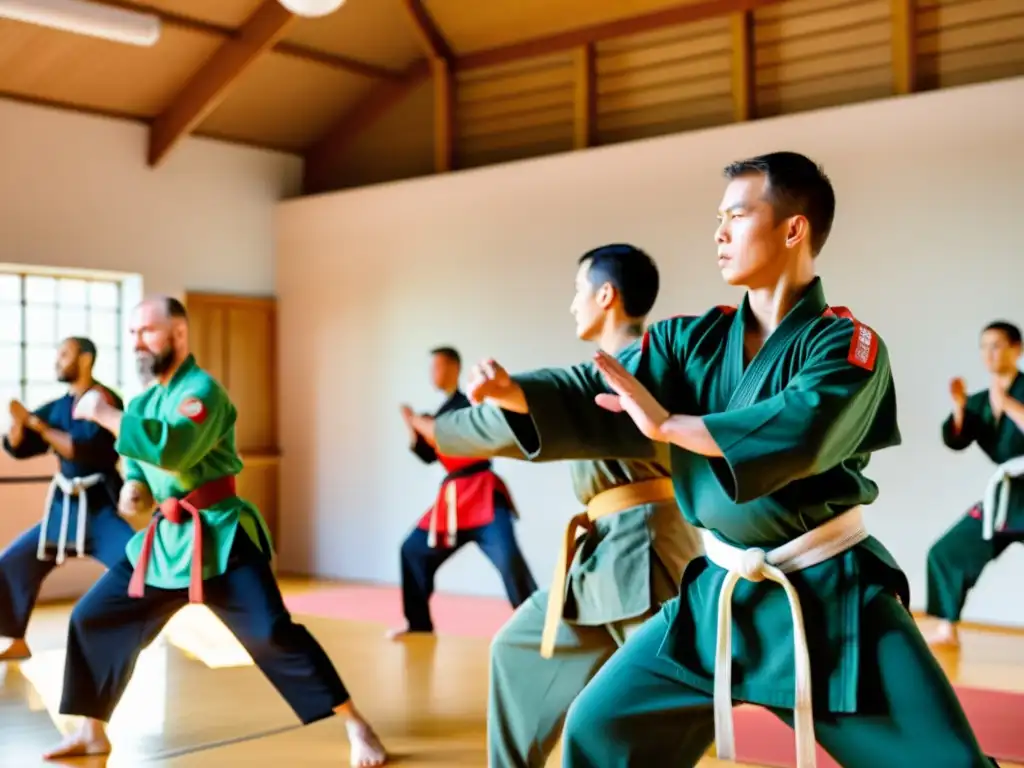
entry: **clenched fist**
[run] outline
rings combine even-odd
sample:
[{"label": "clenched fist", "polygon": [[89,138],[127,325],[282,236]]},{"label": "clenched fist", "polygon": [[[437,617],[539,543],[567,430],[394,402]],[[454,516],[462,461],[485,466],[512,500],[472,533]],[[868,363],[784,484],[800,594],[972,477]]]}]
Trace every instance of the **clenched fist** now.
[{"label": "clenched fist", "polygon": [[472,368],[467,388],[467,395],[472,403],[477,404],[485,401],[514,412],[527,413],[527,407],[524,395],[518,384],[513,381],[507,371],[493,359],[485,359]]},{"label": "clenched fist", "polygon": [[156,505],[150,489],[146,484],[139,481],[130,480],[123,485],[118,502],[118,512],[123,516],[128,517],[149,512]]}]

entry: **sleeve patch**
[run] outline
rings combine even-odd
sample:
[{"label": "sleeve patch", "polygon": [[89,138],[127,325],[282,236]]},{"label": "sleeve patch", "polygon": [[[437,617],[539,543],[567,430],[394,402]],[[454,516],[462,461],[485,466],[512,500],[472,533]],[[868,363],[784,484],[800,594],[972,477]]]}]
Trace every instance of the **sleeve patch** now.
[{"label": "sleeve patch", "polygon": [[872,372],[874,368],[878,350],[878,341],[877,336],[871,328],[854,320],[854,329],[847,359],[849,363]]},{"label": "sleeve patch", "polygon": [[202,424],[206,417],[207,413],[205,406],[201,400],[197,397],[192,396],[185,399],[179,406],[179,413],[187,418],[197,424]]}]

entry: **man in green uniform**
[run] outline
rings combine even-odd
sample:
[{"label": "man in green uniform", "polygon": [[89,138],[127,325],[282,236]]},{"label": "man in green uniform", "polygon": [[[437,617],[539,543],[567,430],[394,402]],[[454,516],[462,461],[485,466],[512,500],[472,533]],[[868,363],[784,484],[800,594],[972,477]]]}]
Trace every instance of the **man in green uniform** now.
[{"label": "man in green uniform", "polygon": [[[580,460],[571,463],[571,476],[577,499],[587,509],[570,520],[549,591],[536,591],[495,636],[490,649],[490,699],[488,715],[488,764],[505,768],[543,768],[558,739],[570,704],[630,633],[677,593],[683,568],[702,549],[695,529],[684,521],[673,496],[667,444],[655,442],[651,458],[639,460]],[[658,267],[646,253],[630,245],[608,245],[593,250],[580,257],[576,278],[576,293],[571,306],[578,336],[613,355],[640,338],[659,289]],[[524,458],[500,409],[485,404],[439,416],[425,425],[440,451],[463,456]]]},{"label": "man in green uniform", "polygon": [[681,594],[635,632],[572,703],[564,726],[563,763],[568,768],[624,766],[694,766],[714,740],[719,758],[735,759],[731,709],[735,702],[759,703],[796,728],[798,768],[814,767],[816,739],[845,767],[866,768],[895,764],[989,767],[950,684],[907,611],[907,580],[889,552],[864,529],[861,505],[874,502],[879,490],[863,473],[871,453],[900,443],[893,381],[886,347],[876,333],[842,308],[829,308],[813,264],[831,229],[835,202],[831,184],[817,166],[804,156],[783,151],[731,164],[716,236],[719,266],[727,282],[748,289],[740,306],[659,322],[616,358],[600,350],[591,363],[510,377],[494,360],[478,365],[466,393],[476,402],[485,399],[502,408],[521,449],[531,460],[652,457],[652,440],[670,444],[675,495],[687,520],[702,529],[705,556],[691,560],[682,577]]},{"label": "man in green uniform", "polygon": [[1024,542],[1024,378],[1017,368],[1022,349],[1021,331],[1014,325],[1002,321],[989,324],[980,335],[982,358],[991,375],[989,388],[968,396],[963,379],[954,379],[950,386],[954,410],[941,427],[943,440],[950,449],[962,451],[974,443],[999,467],[990,480],[984,499],[976,504],[931,547],[927,561],[927,614],[940,620],[927,639],[935,646],[959,646],[957,626],[969,592],[977,582],[984,568],[1015,542]]},{"label": "man in green uniform", "polygon": [[130,678],[139,651],[153,641],[172,615],[189,602],[203,602],[225,623],[304,724],[339,713],[346,722],[353,766],[381,766],[387,757],[374,731],[358,712],[325,652],[303,626],[294,623],[285,606],[269,563],[272,553],[269,535],[258,509],[235,494],[235,477],[243,467],[235,447],[236,410],[224,389],[196,363],[189,350],[187,315],[177,299],[159,298],[143,302],[134,312],[132,332],[141,373],[153,376],[154,384],[132,401],[124,413],[100,398],[82,397],[75,406],[75,418],[92,420],[117,436],[115,448],[124,460],[127,488],[140,512],[160,503],[148,528],[130,540],[124,556],[79,601],[71,614],[61,714],[83,716],[83,724],[46,758],[106,754],[111,748],[104,729]]}]

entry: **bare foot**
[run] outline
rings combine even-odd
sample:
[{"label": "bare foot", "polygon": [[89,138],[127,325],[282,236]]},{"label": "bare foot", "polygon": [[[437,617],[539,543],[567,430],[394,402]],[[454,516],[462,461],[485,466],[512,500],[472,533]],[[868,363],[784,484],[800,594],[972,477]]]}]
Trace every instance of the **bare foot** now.
[{"label": "bare foot", "polygon": [[403,639],[409,635],[422,634],[420,635],[433,634],[430,632],[412,630],[407,627],[403,627],[399,628],[393,628],[387,631],[385,636],[387,640],[398,641]]},{"label": "bare foot", "polygon": [[85,719],[77,731],[68,734],[62,742],[54,749],[44,754],[44,759],[51,760],[62,758],[106,755],[111,752],[111,745],[106,735],[103,723],[95,720]]},{"label": "bare foot", "polygon": [[16,639],[11,641],[10,645],[2,652],[0,652],[0,662],[17,661],[23,661],[31,658],[31,652],[27,644],[24,639]]},{"label": "bare foot", "polygon": [[384,765],[387,761],[387,752],[378,737],[368,723],[360,718],[350,720],[345,724],[350,744],[350,764],[355,768]]},{"label": "bare foot", "polygon": [[927,643],[932,647],[947,648],[958,648],[960,644],[959,637],[956,625],[947,621],[939,621],[931,631],[924,634]]}]

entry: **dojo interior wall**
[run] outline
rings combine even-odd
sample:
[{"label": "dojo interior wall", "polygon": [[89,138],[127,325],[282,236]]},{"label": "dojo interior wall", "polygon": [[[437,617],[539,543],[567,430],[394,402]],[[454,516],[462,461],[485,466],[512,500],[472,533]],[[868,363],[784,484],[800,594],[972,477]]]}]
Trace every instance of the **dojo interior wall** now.
[{"label": "dojo interior wall", "polygon": [[[303,165],[298,157],[202,139],[186,139],[157,170],[145,165],[148,129],[141,124],[84,115],[0,100],[0,262],[63,269],[105,270],[134,276],[137,289],[181,296],[186,289],[265,294],[274,291],[274,207],[281,198],[298,193]],[[0,485],[0,550],[41,516],[46,485]],[[53,573],[43,587],[43,598],[80,595],[103,569],[84,559]],[[0,450],[0,476],[52,474],[55,466],[52,455],[18,463]],[[6,431],[6,402],[0,419]]]},{"label": "dojo interior wall", "polygon": [[[738,157],[779,149],[797,149],[821,161],[838,189],[838,219],[819,266],[830,302],[851,307],[882,334],[891,349],[904,445],[874,457],[867,473],[881,485],[881,498],[866,512],[870,526],[910,574],[915,608],[923,606],[926,548],[980,496],[993,466],[974,449],[960,456],[942,447],[939,426],[949,411],[948,381],[963,374],[972,389],[986,384],[976,347],[980,327],[1000,316],[1024,324],[1024,267],[1018,229],[1023,162],[1024,78],[757,122],[501,166],[284,202],[277,210],[277,288],[280,304],[283,507],[289,511],[279,539],[285,571],[397,584],[399,543],[433,498],[442,470],[423,467],[408,451],[399,403],[430,410],[440,402],[427,381],[427,349],[453,343],[469,362],[490,354],[514,370],[576,362],[589,356],[589,347],[575,340],[569,310],[577,254],[599,243],[628,240],[649,250],[662,266],[663,287],[652,317],[702,311],[712,304],[738,301],[739,292],[722,284],[715,262],[715,213],[723,188],[720,167]],[[501,459],[498,463],[522,511],[518,537],[539,584],[548,584],[564,521],[578,510],[565,464],[529,465]],[[991,567],[967,606],[969,619],[1024,625],[1024,605],[1016,589],[1024,577],[1024,551],[1017,546]],[[502,595],[500,580],[479,551],[471,547],[441,570],[438,590]]]}]

